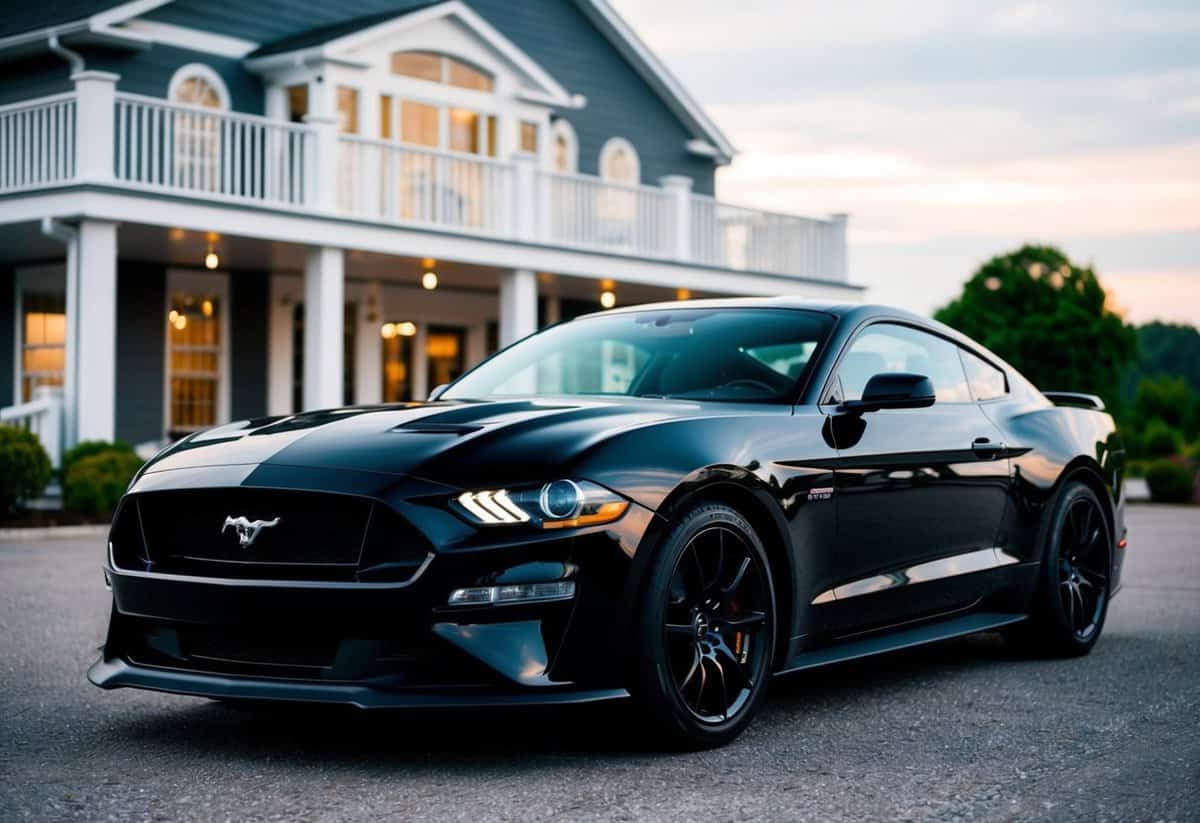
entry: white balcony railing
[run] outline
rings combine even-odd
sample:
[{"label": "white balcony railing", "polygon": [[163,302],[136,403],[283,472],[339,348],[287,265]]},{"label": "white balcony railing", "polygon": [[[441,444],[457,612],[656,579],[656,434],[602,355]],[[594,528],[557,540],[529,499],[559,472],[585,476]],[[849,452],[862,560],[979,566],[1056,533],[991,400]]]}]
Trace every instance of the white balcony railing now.
[{"label": "white balcony railing", "polygon": [[180,105],[137,95],[117,94],[115,116],[115,177],[123,182],[193,194],[298,206],[306,204],[312,135],[306,127],[267,118]]},{"label": "white balcony railing", "polygon": [[31,188],[39,188],[72,181],[75,176],[75,126],[76,106],[74,92],[0,107],[0,193]]},{"label": "white balcony railing", "polygon": [[335,121],[325,117],[303,124],[170,103],[159,99],[115,91],[116,75],[85,71],[76,76],[76,92],[0,107],[0,193],[78,182],[131,187],[322,214],[336,214],[386,224],[441,228],[507,239],[733,269],[838,281],[846,280],[846,218],[813,219],[735,206],[691,192],[688,178],[666,177],[660,187],[618,184],[588,175],[554,173],[538,169],[534,155],[517,155],[508,161],[337,134]]},{"label": "white balcony railing", "polygon": [[512,164],[467,154],[437,151],[385,141],[342,135],[338,141],[338,171],[337,204],[340,211],[359,217],[391,223],[418,223],[454,229],[464,229],[499,236],[511,236],[512,226],[514,169]]},{"label": "white balcony railing", "polygon": [[844,262],[844,222],[837,219],[823,220],[763,211],[723,203],[704,195],[693,195],[691,199],[691,256],[696,262],[730,269],[760,271],[828,279],[845,279]]},{"label": "white balcony railing", "polygon": [[543,203],[549,215],[541,223],[545,238],[551,243],[654,257],[669,257],[674,247],[675,226],[673,196],[662,189],[647,186],[614,184],[592,176],[542,173]]}]

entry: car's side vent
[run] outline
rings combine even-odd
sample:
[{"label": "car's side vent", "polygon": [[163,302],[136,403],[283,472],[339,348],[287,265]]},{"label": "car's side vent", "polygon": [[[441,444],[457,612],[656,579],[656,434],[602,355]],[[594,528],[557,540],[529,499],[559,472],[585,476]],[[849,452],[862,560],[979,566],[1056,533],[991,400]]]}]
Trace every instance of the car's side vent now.
[{"label": "car's side vent", "polygon": [[1102,399],[1095,395],[1083,393],[1051,391],[1044,391],[1043,395],[1056,405],[1091,409],[1099,411],[1105,411],[1105,405]]}]

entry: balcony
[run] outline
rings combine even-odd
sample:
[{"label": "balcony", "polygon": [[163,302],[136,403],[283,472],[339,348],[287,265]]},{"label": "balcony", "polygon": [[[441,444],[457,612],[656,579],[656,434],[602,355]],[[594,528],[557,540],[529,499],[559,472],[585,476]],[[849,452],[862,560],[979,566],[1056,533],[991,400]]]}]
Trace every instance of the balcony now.
[{"label": "balcony", "polygon": [[331,121],[299,125],[257,116],[197,108],[115,91],[115,78],[95,71],[77,77],[76,91],[0,107],[0,194],[88,183],[315,215],[355,219],[373,224],[423,228],[542,245],[711,267],[841,282],[846,282],[845,217],[817,219],[744,208],[691,192],[688,178],[664,178],[661,186],[622,185],[585,175],[552,173],[538,167],[536,157],[521,155],[502,160],[339,134]]}]

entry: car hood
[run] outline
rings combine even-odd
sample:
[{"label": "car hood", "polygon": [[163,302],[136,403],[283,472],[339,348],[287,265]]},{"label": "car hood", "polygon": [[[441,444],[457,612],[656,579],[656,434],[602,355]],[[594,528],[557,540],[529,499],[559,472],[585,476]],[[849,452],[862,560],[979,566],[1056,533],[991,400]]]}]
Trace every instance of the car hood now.
[{"label": "car hood", "polygon": [[459,488],[543,481],[549,472],[570,473],[590,450],[617,434],[664,421],[721,413],[711,406],[663,400],[622,398],[618,401],[540,398],[497,401],[447,401],[338,409],[237,422],[192,435],[159,454],[144,470],[148,474],[189,468],[247,466],[267,466],[344,470],[416,477]]}]

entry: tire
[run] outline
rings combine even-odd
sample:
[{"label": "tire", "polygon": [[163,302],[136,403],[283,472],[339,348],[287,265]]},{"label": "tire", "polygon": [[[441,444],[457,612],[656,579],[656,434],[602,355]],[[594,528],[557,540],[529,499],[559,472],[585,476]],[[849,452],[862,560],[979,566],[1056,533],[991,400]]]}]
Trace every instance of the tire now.
[{"label": "tire", "polygon": [[1089,653],[1102,633],[1110,598],[1111,565],[1113,541],[1101,501],[1089,487],[1079,481],[1070,481],[1060,490],[1049,509],[1042,529],[1043,555],[1029,620],[1008,634],[1009,640],[1020,649],[1044,656],[1071,657]]},{"label": "tire", "polygon": [[774,586],[765,549],[753,527],[737,510],[722,504],[704,503],[684,512],[670,532],[654,547],[635,630],[636,655],[633,694],[650,727],[659,731],[658,740],[673,748],[705,749],[731,741],[749,725],[765,694],[774,656],[776,617]]}]

